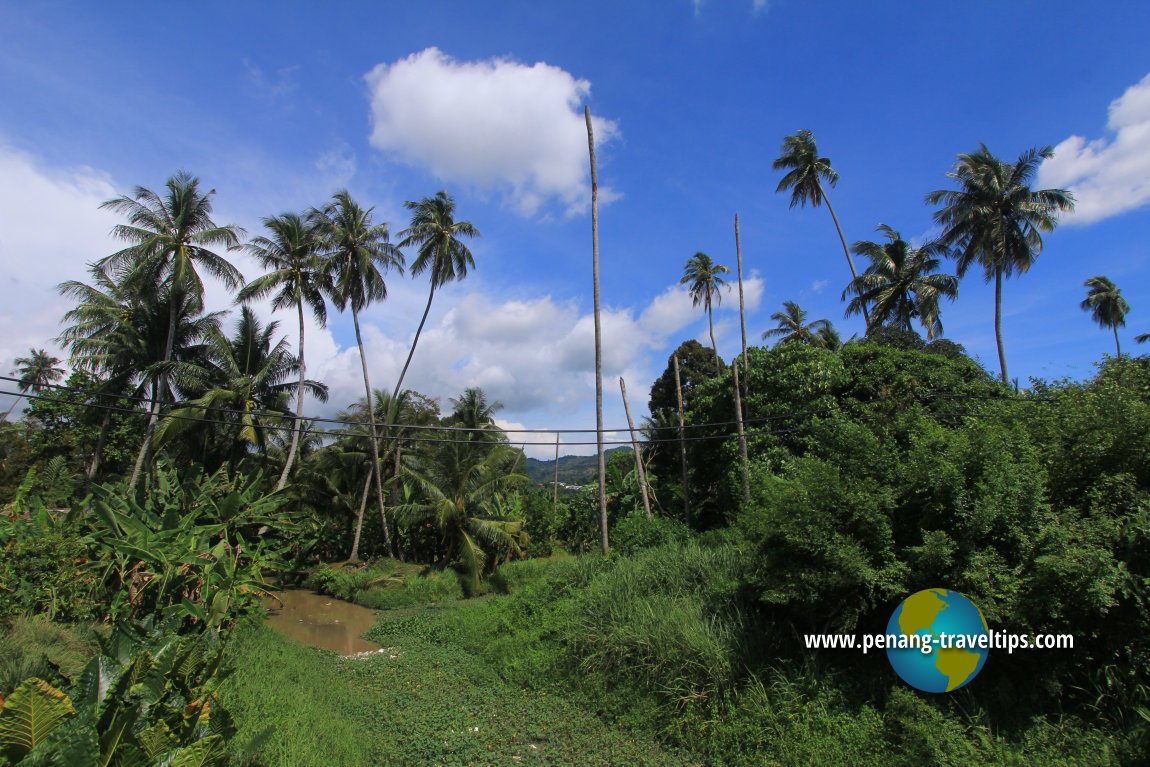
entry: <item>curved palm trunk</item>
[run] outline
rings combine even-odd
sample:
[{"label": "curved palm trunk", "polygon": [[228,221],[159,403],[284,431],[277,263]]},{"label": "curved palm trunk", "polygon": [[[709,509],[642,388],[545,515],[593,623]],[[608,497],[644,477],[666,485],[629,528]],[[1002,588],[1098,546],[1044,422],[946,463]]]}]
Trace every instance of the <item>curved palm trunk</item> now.
[{"label": "curved palm trunk", "polygon": [[177,306],[183,295],[176,291],[174,286],[169,297],[170,305],[168,334],[165,346],[165,353],[164,357],[165,369],[161,375],[158,384],[153,386],[152,406],[143,442],[139,451],[129,483],[129,488],[134,488],[137,482],[157,426],[159,415],[161,394],[168,389],[168,375],[166,367],[171,361],[173,354],[177,315]]},{"label": "curved palm trunk", "polygon": [[[834,223],[844,251],[852,276],[852,280],[857,280],[858,274],[846,240],[834,209],[829,199],[820,184],[820,192]],[[869,333],[871,329],[871,316],[865,300],[861,302],[867,331]]]},{"label": "curved palm trunk", "polygon": [[1001,379],[1004,384],[1008,382],[1008,372],[1002,330],[1002,273],[1001,269],[996,269],[995,280],[995,332],[998,354],[1000,362],[1001,374]]},{"label": "curved palm trunk", "polygon": [[433,273],[431,279],[431,286],[428,299],[406,360],[393,391],[388,417],[388,425],[389,427],[398,416],[398,397],[404,379],[412,359],[432,304],[438,275],[438,269],[433,268]]},{"label": "curved palm trunk", "polygon": [[10,407],[6,412],[2,420],[7,421],[9,417],[16,407],[20,401],[24,398],[24,394],[22,392],[14,401]]},{"label": "curved palm trunk", "polygon": [[306,371],[304,350],[305,336],[305,327],[302,300],[297,303],[299,326],[299,365],[300,369],[295,420],[289,451],[284,468],[277,483],[276,491],[282,490],[286,483],[296,456],[302,423],[304,400],[305,394],[304,390]]},{"label": "curved palm trunk", "polygon": [[588,137],[590,163],[592,198],[594,330],[595,346],[596,412],[597,457],[599,504],[601,540],[602,553],[607,554],[609,550],[607,510],[606,505],[606,473],[603,432],[602,340],[600,313],[599,259],[598,226],[598,204],[597,173],[593,132],[589,106],[585,106],[585,118]]},{"label": "curved palm trunk", "polygon": [[365,387],[368,419],[371,432],[370,442],[372,447],[373,463],[372,475],[374,475],[377,495],[383,528],[385,546],[390,558],[395,556],[386,515],[379,466],[380,462],[378,438],[372,403],[372,392],[358,317],[358,312],[353,304],[352,309],[354,327],[361,359],[361,365]]},{"label": "curved palm trunk", "polygon": [[1121,351],[1119,338],[1118,333],[1118,328],[1117,324],[1112,326],[1116,344],[1116,353],[1118,358],[1121,359]]},{"label": "curved palm trunk", "polygon": [[352,549],[349,556],[348,562],[358,562],[358,557],[359,547],[368,497],[370,493],[371,482],[374,473],[369,466],[368,474],[365,479],[360,506],[357,517]]}]

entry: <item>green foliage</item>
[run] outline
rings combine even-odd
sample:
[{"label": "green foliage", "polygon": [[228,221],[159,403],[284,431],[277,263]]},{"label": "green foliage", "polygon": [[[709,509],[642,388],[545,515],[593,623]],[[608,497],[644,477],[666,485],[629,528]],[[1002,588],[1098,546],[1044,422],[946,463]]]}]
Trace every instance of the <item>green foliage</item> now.
[{"label": "green foliage", "polygon": [[223,643],[212,631],[179,636],[169,628],[154,628],[149,624],[117,624],[101,645],[101,654],[90,661],[68,693],[40,679],[27,679],[11,694],[0,711],[0,751],[12,764],[61,763],[72,765],[120,764],[165,765],[225,765],[227,742],[236,732],[232,720],[219,701],[217,686],[225,675],[221,670]]},{"label": "green foliage", "polygon": [[179,483],[171,472],[157,471],[157,488],[139,502],[113,485],[94,488],[91,510],[104,535],[96,534],[91,543],[99,554],[88,566],[107,588],[110,613],[139,617],[157,612],[173,613],[190,624],[218,627],[231,623],[239,613],[258,607],[259,596],[267,591],[263,571],[277,567],[276,537],[261,537],[261,531],[276,529],[280,535],[290,532],[291,515],[280,510],[287,497],[277,494],[264,495],[259,477],[230,479],[221,472],[204,479]]},{"label": "green foliage", "polygon": [[103,595],[96,576],[86,570],[89,560],[89,540],[70,527],[64,515],[50,512],[38,503],[26,519],[0,516],[0,621],[19,614],[42,613],[51,618],[65,621],[86,620],[101,613],[100,600]]},{"label": "green foliage", "polygon": [[783,607],[803,627],[812,631],[854,631],[862,615],[905,595],[907,568],[896,556],[890,517],[892,498],[878,485],[865,482],[848,483],[837,468],[817,459],[805,458],[792,461],[783,477],[767,473],[761,466],[753,473],[751,501],[740,514],[738,525],[757,550],[760,568],[753,580],[765,604]]},{"label": "green foliage", "polygon": [[612,549],[624,555],[633,554],[643,549],[651,548],[673,543],[683,544],[690,538],[690,531],[683,522],[666,517],[656,516],[649,520],[643,514],[633,513],[620,519],[611,530],[610,537]]}]

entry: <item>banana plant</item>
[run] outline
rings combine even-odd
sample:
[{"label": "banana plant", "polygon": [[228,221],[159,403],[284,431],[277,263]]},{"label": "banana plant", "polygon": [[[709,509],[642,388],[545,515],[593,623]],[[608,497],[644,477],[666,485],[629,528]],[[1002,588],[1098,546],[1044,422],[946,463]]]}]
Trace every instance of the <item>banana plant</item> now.
[{"label": "banana plant", "polygon": [[[271,587],[263,581],[263,572],[280,568],[279,536],[296,525],[296,514],[281,510],[287,500],[286,494],[262,495],[259,479],[229,478],[222,474],[180,484],[169,470],[157,471],[157,487],[142,502],[113,485],[94,488],[90,503],[93,516],[108,534],[93,536],[93,545],[102,553],[90,562],[111,595],[112,613],[137,617],[156,611],[169,612],[193,624],[216,628],[229,624]],[[273,530],[273,535],[260,536],[260,530]]]}]

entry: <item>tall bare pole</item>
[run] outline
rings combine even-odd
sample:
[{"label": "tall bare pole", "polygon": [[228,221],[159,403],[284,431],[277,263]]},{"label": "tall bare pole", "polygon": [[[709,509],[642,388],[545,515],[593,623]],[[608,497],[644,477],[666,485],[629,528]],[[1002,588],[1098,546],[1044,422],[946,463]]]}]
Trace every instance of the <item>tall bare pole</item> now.
[{"label": "tall bare pole", "polygon": [[554,476],[553,483],[553,519],[557,517],[557,513],[559,489],[559,457],[560,435],[556,432],[555,445]]},{"label": "tall bare pole", "polygon": [[624,378],[620,376],[619,383],[631,439],[635,459],[637,476],[640,485],[642,498],[647,519],[652,520],[652,514],[648,491],[645,469],[641,452],[639,447],[627,397],[626,388]]},{"label": "tall bare pole", "polygon": [[[745,383],[740,383],[739,364],[737,360],[733,366],[734,378],[734,392],[738,437],[740,450],[742,489],[744,504],[750,500],[749,476],[749,463],[742,400],[742,387]],[[736,247],[742,345],[743,382],[749,377],[749,362],[747,356],[747,343],[743,278],[739,216],[736,211],[734,218],[734,230]]]},{"label": "tall bare pole", "polygon": [[682,393],[679,362],[676,354],[673,358],[678,410],[679,437],[681,464],[681,479],[683,495],[685,523],[690,524],[690,513],[687,456],[685,442],[685,427],[684,404]]},{"label": "tall bare pole", "polygon": [[743,278],[740,233],[739,216],[736,211],[734,219],[735,240],[737,257],[737,268],[742,348],[742,353],[744,369],[744,381],[748,377],[747,342]]},{"label": "tall bare pole", "polygon": [[742,489],[744,503],[749,502],[750,498],[749,471],[749,461],[746,436],[744,426],[740,388],[739,366],[737,361],[732,367],[734,375],[734,398],[736,414],[736,420],[740,454]]},{"label": "tall bare pole", "polygon": [[597,172],[594,139],[591,116],[589,106],[585,104],[585,119],[588,137],[592,198],[593,270],[593,284],[595,357],[596,403],[596,423],[599,505],[601,538],[601,546],[603,554],[607,554],[609,550],[606,499],[606,473],[603,430],[602,337],[600,315],[599,248],[598,231],[598,203]]}]

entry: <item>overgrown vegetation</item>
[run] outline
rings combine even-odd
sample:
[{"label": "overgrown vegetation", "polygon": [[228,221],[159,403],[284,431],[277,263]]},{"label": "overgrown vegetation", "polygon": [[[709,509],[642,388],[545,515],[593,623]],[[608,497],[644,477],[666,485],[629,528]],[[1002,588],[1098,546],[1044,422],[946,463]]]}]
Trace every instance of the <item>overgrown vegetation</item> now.
[{"label": "overgrown vegetation", "polygon": [[[858,275],[845,240],[851,311],[865,316],[867,336],[844,343],[827,320],[813,320],[793,301],[775,315],[774,348],[752,347],[730,363],[694,340],[681,345],[652,387],[643,449],[613,451],[598,488],[554,496],[528,479],[528,463],[494,422],[501,405],[473,386],[449,401],[450,413],[419,391],[372,389],[359,324],[360,311],[386,296],[385,274],[406,264],[387,227],[343,190],[320,208],[271,218],[248,248],[269,272],[248,283],[216,249],[240,247],[240,230],[211,220],[211,198],[188,173],[105,204],[125,217],[125,248],[90,266],[88,281],[60,285],[76,304],[64,317],[71,376],[43,349],[19,359],[19,390],[31,402],[20,424],[0,420],[0,622],[0,759],[9,764],[242,764],[266,741],[261,764],[471,763],[796,765],[1145,764],[1150,754],[1150,358],[1108,357],[1091,380],[1010,385],[1000,332],[998,381],[942,334],[940,299],[957,295],[957,279],[937,272],[944,255],[996,282],[1026,269],[1070,195],[1025,187],[1045,149],[1006,164],[983,150],[960,159],[950,176],[961,189],[932,193],[943,239],[914,248],[886,226],[887,244],[855,243],[872,266]],[[806,648],[807,633],[879,633],[905,595],[938,585],[965,593],[1000,632],[1073,634],[1074,650],[996,653],[976,682],[944,697],[923,697],[899,681],[879,656]],[[344,659],[295,646],[251,620],[273,575],[385,612],[371,634],[384,652]],[[353,314],[365,393],[330,423],[305,422],[303,398],[324,399],[327,387],[305,377],[303,310],[326,321],[328,305]],[[403,369],[406,374],[436,291],[476,265],[462,239],[479,235],[445,192],[416,202],[400,245],[418,249],[412,272],[431,276],[428,302]],[[787,138],[777,165],[794,203],[821,205],[836,175],[806,130]],[[297,353],[246,305],[232,331],[204,307],[203,270],[247,300],[266,295],[300,319]],[[698,252],[682,278],[708,314],[727,269]],[[1116,285],[1098,275],[1084,306],[1115,330],[1127,311]],[[986,233],[999,224],[1017,231],[1008,248]],[[644,488],[654,497],[654,518],[640,510]],[[648,467],[648,488],[641,487],[636,457]]]}]

